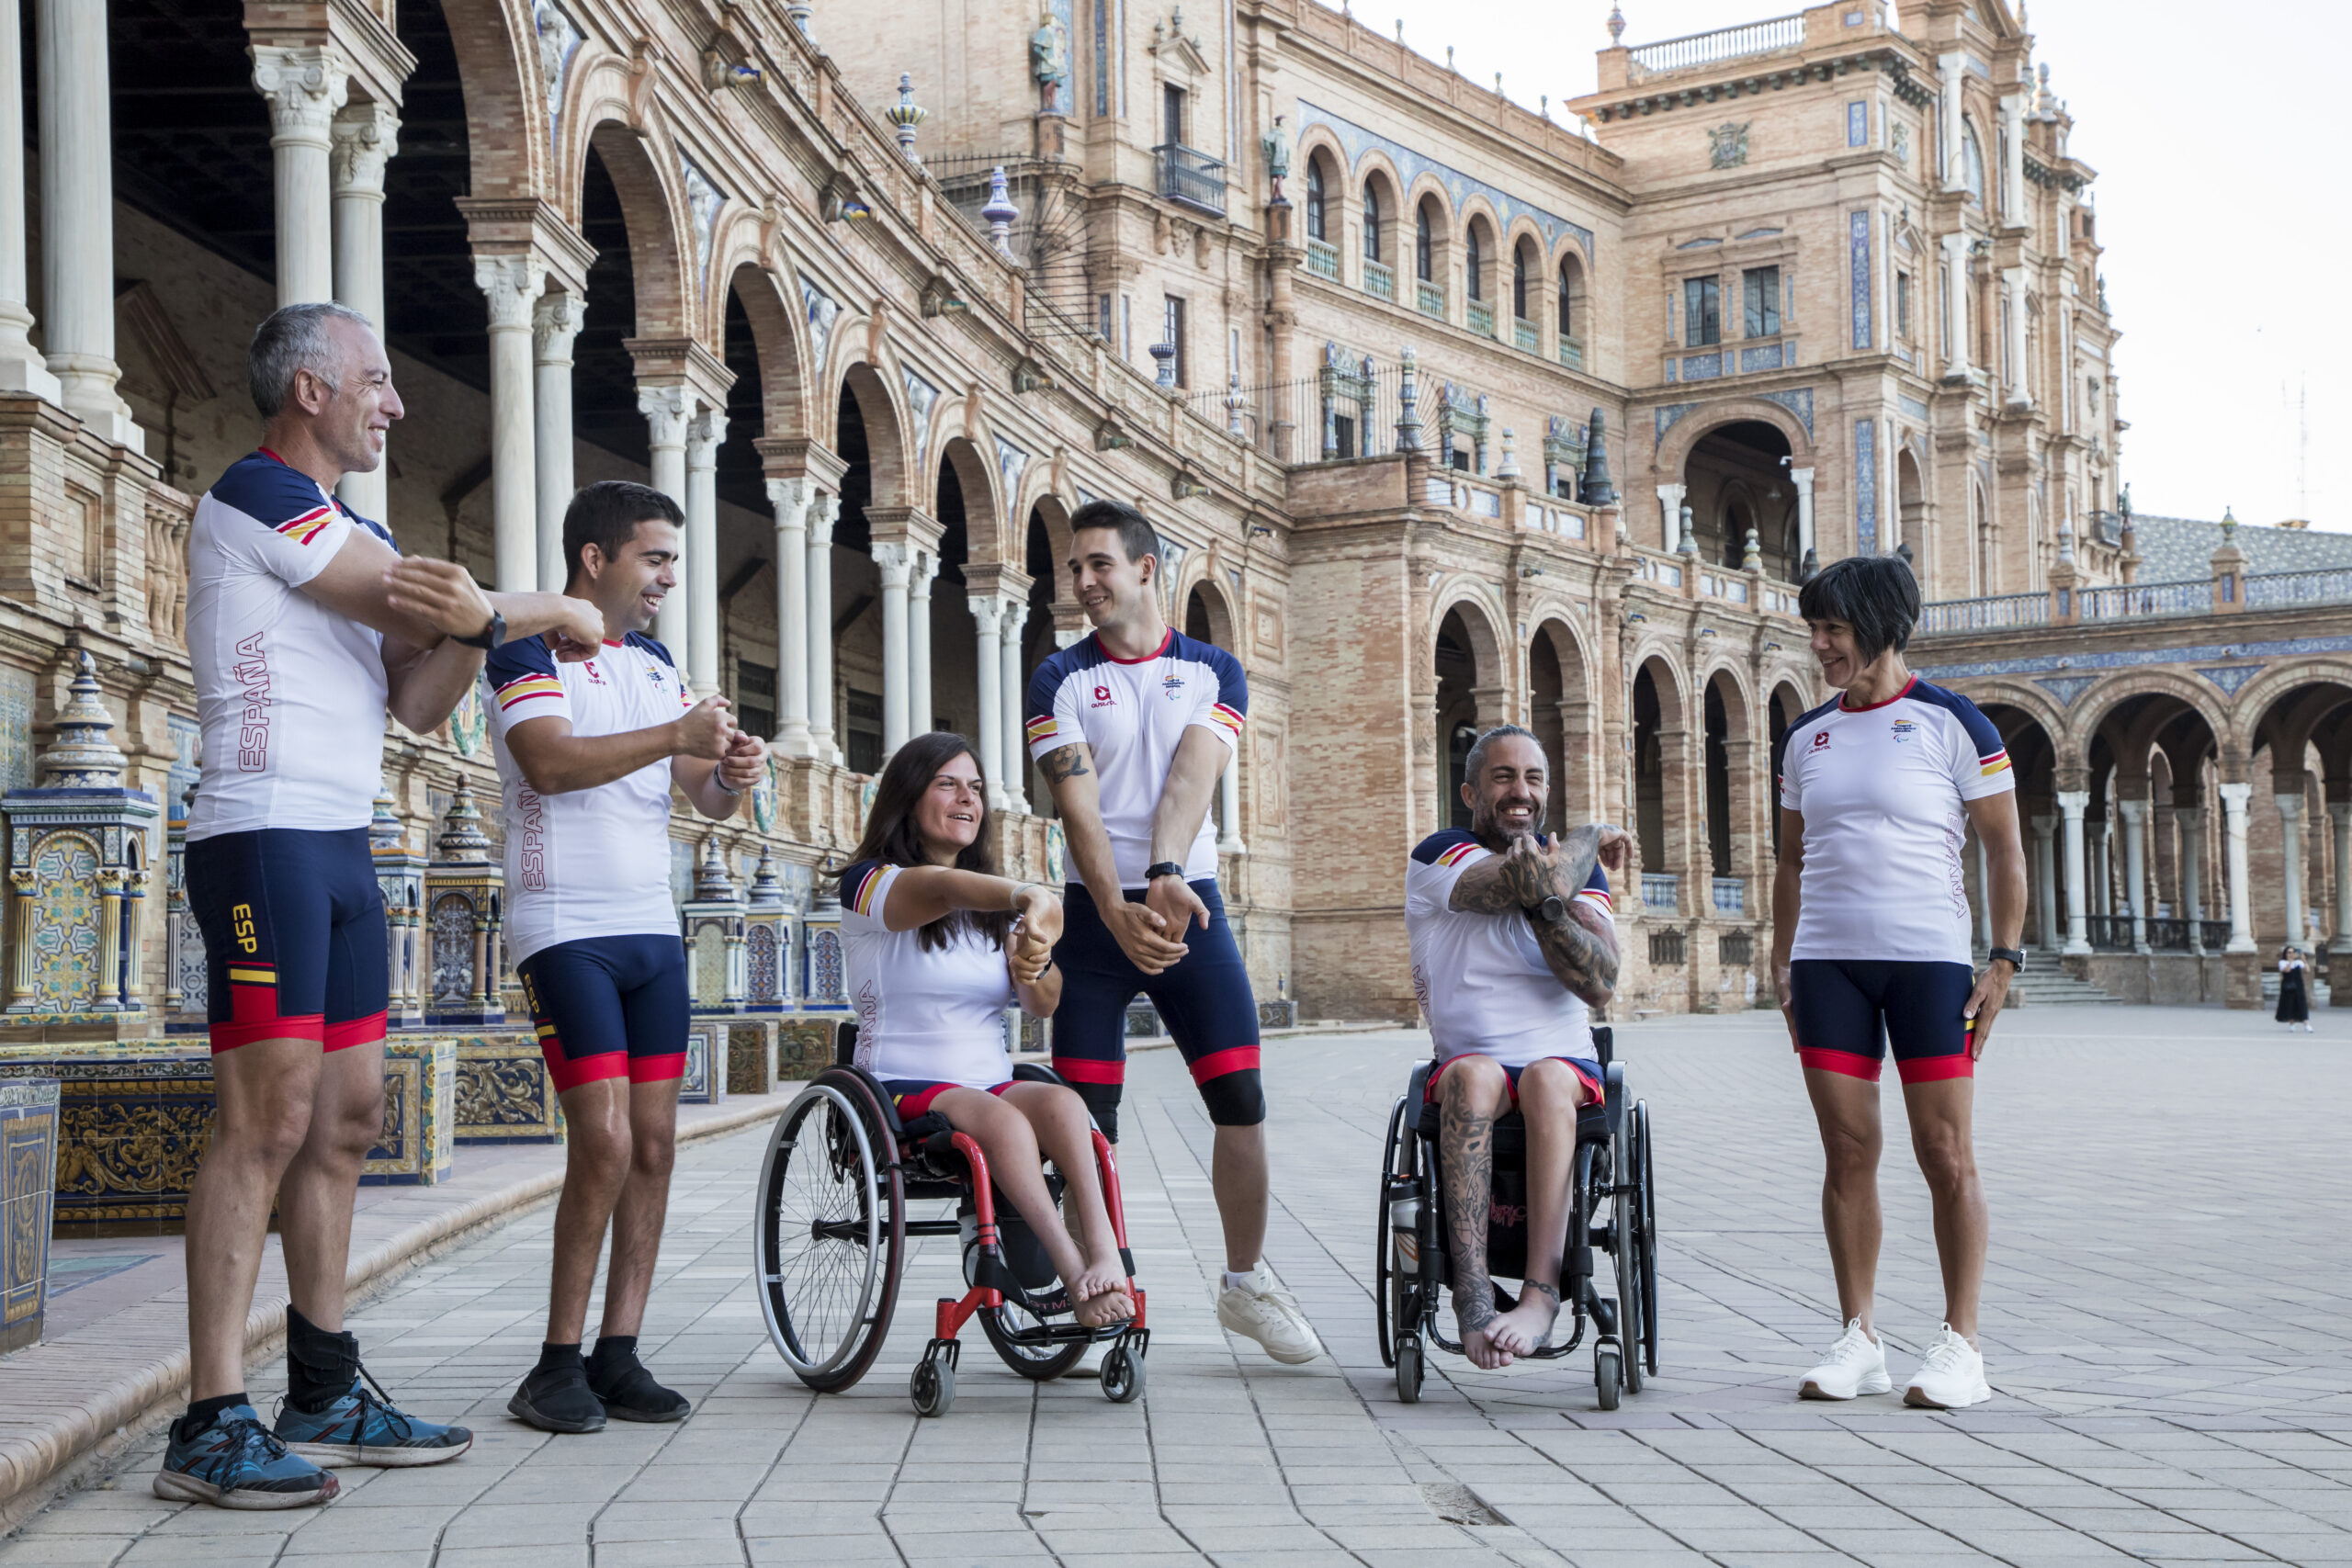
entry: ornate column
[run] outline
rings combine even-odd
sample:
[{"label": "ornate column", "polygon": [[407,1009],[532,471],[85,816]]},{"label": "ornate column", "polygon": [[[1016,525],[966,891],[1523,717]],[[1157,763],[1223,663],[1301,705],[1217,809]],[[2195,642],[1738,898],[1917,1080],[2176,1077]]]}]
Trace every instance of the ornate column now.
[{"label": "ornate column", "polygon": [[938,556],[931,549],[918,549],[910,574],[907,629],[909,735],[927,732],[933,728],[935,713],[933,698],[933,671],[931,651],[932,586],[939,569]]},{"label": "ornate column", "polygon": [[875,542],[869,548],[881,575],[884,752],[886,759],[903,744],[909,734],[908,625],[909,583],[915,548],[903,540]]},{"label": "ornate column", "polygon": [[[28,237],[26,229],[24,141],[20,135],[0,136],[0,390],[30,391],[54,403],[60,396],[60,387],[27,335],[35,321],[29,308]],[[17,127],[24,125],[22,28],[17,0],[0,0],[0,125]]]},{"label": "ornate column", "polygon": [[1801,579],[1818,568],[1815,547],[1814,486],[1815,468],[1792,468],[1791,474],[1797,496]]},{"label": "ornate column", "polygon": [[2109,844],[2110,825],[2107,818],[2086,820],[2087,857],[2087,913],[2105,918],[2112,913],[2112,888]]},{"label": "ornate column", "polygon": [[[688,508],[685,450],[688,424],[699,407],[698,398],[684,387],[639,388],[639,408],[649,423],[650,487],[669,495],[684,513]],[[657,615],[655,636],[669,649],[674,660],[686,659],[687,607],[683,581],[667,594]]]},{"label": "ornate column", "polygon": [[2115,803],[2123,821],[2126,897],[2132,925],[2132,951],[2142,953],[2150,952],[2146,930],[2147,907],[2143,830],[2149,806],[2148,800],[2125,798]]},{"label": "ornate column", "polygon": [[1002,750],[1005,809],[1022,814],[1031,810],[1025,789],[1030,772],[1024,718],[1026,686],[1022,636],[1029,608],[1025,599],[1009,596],[1001,600],[1001,682],[1003,711],[999,742]]},{"label": "ornate column", "polygon": [[[398,118],[390,107],[372,99],[349,103],[333,118],[330,129],[334,299],[367,316],[380,338],[386,335],[382,224],[385,167],[397,151]],[[365,517],[383,522],[388,511],[389,455],[373,472],[345,474],[335,488],[344,502]]]},{"label": "ornate column", "polygon": [[2061,952],[2067,954],[2085,954],[2091,951],[2086,933],[2086,886],[2087,881],[2086,866],[2084,817],[2089,799],[2088,790],[2057,791],[2055,797],[2063,814],[2066,871],[2067,935]]},{"label": "ornate column", "polygon": [[815,490],[807,478],[770,479],[765,482],[775,518],[779,726],[775,740],[777,750],[789,757],[811,756],[809,724],[808,639],[809,629],[807,522]]},{"label": "ornate column", "polygon": [[2204,855],[2202,807],[2179,805],[2177,800],[2173,812],[2178,833],[2178,860],[2183,913],[2187,920],[2189,950],[2199,954],[2204,952],[2202,935],[2201,878]]},{"label": "ornate column", "polygon": [[476,258],[476,281],[488,299],[492,416],[491,445],[495,587],[502,592],[528,592],[537,586],[535,454],[537,437],[533,410],[533,310],[545,284],[545,268],[536,256],[521,254]]},{"label": "ornate column", "polygon": [[968,596],[967,604],[977,625],[978,744],[980,753],[977,761],[987,784],[987,804],[991,810],[1003,810],[1003,779],[1010,768],[1001,754],[1005,738],[1002,721],[1003,667],[1001,626],[1001,601],[995,594]]},{"label": "ornate column", "polygon": [[1943,236],[1942,243],[1949,290],[1944,325],[1944,373],[1947,378],[1964,378],[1969,374],[1972,361],[1968,327],[1969,267],[1968,263],[1968,238],[1965,232],[1958,231]]},{"label": "ornate column", "polygon": [[1962,82],[1967,60],[1964,51],[1956,50],[1939,55],[1937,62],[1939,88],[1939,124],[1942,172],[1941,187],[1949,192],[1965,189],[1962,145]]},{"label": "ornate column", "polygon": [[2331,827],[2331,846],[2335,896],[2335,915],[2329,945],[2331,954],[2352,952],[2352,802],[2329,802],[2326,807]]},{"label": "ornate column", "polygon": [[564,516],[575,487],[571,378],[573,344],[584,318],[584,301],[577,293],[548,292],[536,302],[533,312],[533,357],[537,585],[542,592],[560,592],[567,579],[562,532]]},{"label": "ornate column", "polygon": [[1661,506],[1661,549],[1668,552],[1676,551],[1679,546],[1681,508],[1687,487],[1679,483],[1657,485],[1656,492]]},{"label": "ornate column", "polygon": [[2251,783],[2223,783],[2218,786],[2223,804],[2229,917],[2231,931],[2225,953],[2252,953],[2256,949],[2251,933],[2247,846],[2247,806],[2252,787]]},{"label": "ornate column", "polygon": [[119,377],[115,350],[112,157],[106,7],[79,0],[35,0],[38,49],[38,120],[41,195],[46,368],[60,382],[59,401],[104,441],[142,451],[144,439],[115,389]]},{"label": "ornate column", "polygon": [[2305,918],[2307,869],[2303,832],[2305,797],[2301,792],[2274,794],[2280,818],[2284,897],[2288,942],[2301,946],[2307,940],[2308,922]]},{"label": "ornate column", "polygon": [[2033,890],[2038,947],[2055,953],[2061,945],[2057,934],[2056,893],[2053,833],[2057,819],[2044,813],[2030,818],[2034,836],[2033,866]]},{"label": "ornate column", "polygon": [[820,492],[810,509],[807,559],[808,602],[807,642],[809,703],[809,754],[820,761],[837,765],[842,760],[833,723],[834,705],[831,549],[841,503],[837,493]]},{"label": "ornate column", "polygon": [[254,84],[268,103],[271,117],[276,225],[276,265],[278,306],[331,299],[335,280],[333,255],[334,222],[330,165],[332,121],[347,98],[348,65],[332,48],[254,45]]},{"label": "ornate column", "polygon": [[2002,221],[2006,227],[2023,227],[2029,221],[2023,169],[2025,147],[2025,93],[2021,87],[2002,96],[1999,107],[2004,137],[2001,179]]},{"label": "ornate column", "polygon": [[717,568],[715,468],[717,451],[723,443],[728,423],[725,413],[707,409],[691,421],[686,433],[686,521],[684,554],[687,607],[687,663],[693,692],[698,700],[719,691],[719,624]]},{"label": "ornate column", "polygon": [[2030,405],[2031,400],[2028,382],[2025,269],[2021,266],[2010,266],[2002,271],[2003,298],[2007,306],[2004,336],[2007,370],[2007,401],[2012,405]]}]

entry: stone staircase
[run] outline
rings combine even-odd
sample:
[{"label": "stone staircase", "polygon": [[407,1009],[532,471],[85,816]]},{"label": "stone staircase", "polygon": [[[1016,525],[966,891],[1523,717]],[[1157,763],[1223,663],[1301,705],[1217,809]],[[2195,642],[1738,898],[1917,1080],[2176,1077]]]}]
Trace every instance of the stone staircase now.
[{"label": "stone staircase", "polygon": [[2056,957],[2034,953],[2029,955],[2029,969],[2013,978],[2006,1005],[2011,1007],[2080,1006],[2111,1003],[2115,999],[2101,988],[2086,981],[2076,979],[2057,966]]}]

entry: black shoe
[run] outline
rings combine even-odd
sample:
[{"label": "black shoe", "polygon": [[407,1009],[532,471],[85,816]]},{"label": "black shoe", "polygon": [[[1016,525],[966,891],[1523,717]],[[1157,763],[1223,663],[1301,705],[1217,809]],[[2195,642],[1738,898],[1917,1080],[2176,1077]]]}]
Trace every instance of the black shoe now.
[{"label": "black shoe", "polygon": [[589,1386],[583,1367],[576,1360],[564,1367],[537,1370],[525,1380],[507,1404],[510,1414],[540,1430],[560,1434],[582,1434],[598,1432],[606,1427],[606,1408]]},{"label": "black shoe", "polygon": [[632,1352],[608,1360],[592,1358],[588,1363],[588,1385],[609,1416],[635,1422],[663,1423],[681,1420],[692,1411],[691,1402],[681,1394],[660,1384]]}]

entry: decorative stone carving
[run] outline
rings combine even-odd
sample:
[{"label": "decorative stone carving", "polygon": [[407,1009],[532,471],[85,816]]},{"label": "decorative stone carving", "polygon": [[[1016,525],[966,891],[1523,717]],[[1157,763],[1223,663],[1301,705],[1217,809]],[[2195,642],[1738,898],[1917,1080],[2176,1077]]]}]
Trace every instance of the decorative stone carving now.
[{"label": "decorative stone carving", "polygon": [[503,866],[484,831],[469,780],[460,779],[447,811],[445,829],[424,874],[424,899],[420,935],[420,962],[429,963],[429,995],[423,999],[428,1025],[498,1025],[506,1020],[503,993]]},{"label": "decorative stone carving", "polygon": [[792,914],[774,860],[764,846],[754,872],[744,916],[745,976],[742,1009],[753,1012],[781,1011],[792,1002]]},{"label": "decorative stone carving", "polygon": [[424,926],[425,857],[411,849],[405,827],[394,813],[392,797],[388,794],[377,795],[369,833],[371,854],[386,908],[389,969],[388,1029],[415,1028],[424,1024],[424,979],[429,950]]},{"label": "decorative stone carving", "polygon": [[728,869],[716,834],[707,840],[695,879],[695,897],[682,906],[680,913],[688,951],[690,992],[693,1010],[697,1014],[737,1011],[745,1003],[745,926],[746,902]]},{"label": "decorative stone carving", "polygon": [[1061,94],[1069,80],[1069,52],[1067,33],[1051,9],[1040,12],[1040,24],[1030,40],[1031,75],[1039,86],[1039,113],[1044,114],[1062,113]]},{"label": "decorative stone carving", "polygon": [[1744,165],[1747,159],[1749,122],[1726,123],[1708,132],[1711,152],[1711,166],[1716,170]]}]

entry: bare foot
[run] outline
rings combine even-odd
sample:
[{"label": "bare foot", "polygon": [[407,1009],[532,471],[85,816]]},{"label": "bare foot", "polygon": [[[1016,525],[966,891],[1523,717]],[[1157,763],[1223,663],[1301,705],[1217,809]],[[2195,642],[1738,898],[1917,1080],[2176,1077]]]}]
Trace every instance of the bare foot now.
[{"label": "bare foot", "polygon": [[1454,1304],[1465,1358],[1481,1370],[1500,1370],[1511,1364],[1515,1352],[1496,1342],[1495,1332],[1504,1320],[1496,1314],[1491,1289],[1468,1301],[1457,1295]]},{"label": "bare foot", "polygon": [[1114,1253],[1108,1257],[1089,1259],[1076,1278],[1068,1282],[1073,1301],[1090,1299],[1108,1291],[1125,1291],[1126,1276],[1117,1255]]},{"label": "bare foot", "polygon": [[1124,1290],[1114,1288],[1076,1300],[1072,1314],[1080,1325],[1091,1328],[1107,1326],[1133,1319],[1135,1307]]},{"label": "bare foot", "polygon": [[1488,1339],[1497,1348],[1512,1357],[1528,1355],[1548,1343],[1555,1320],[1562,1307],[1558,1298],[1539,1286],[1532,1285],[1525,1289],[1518,1304],[1510,1312],[1498,1315],[1487,1327]]}]

